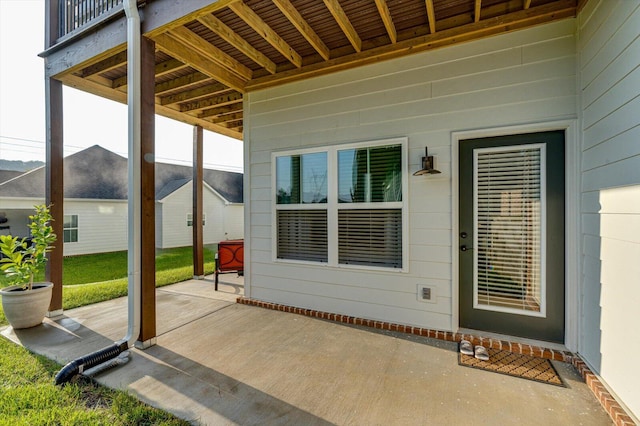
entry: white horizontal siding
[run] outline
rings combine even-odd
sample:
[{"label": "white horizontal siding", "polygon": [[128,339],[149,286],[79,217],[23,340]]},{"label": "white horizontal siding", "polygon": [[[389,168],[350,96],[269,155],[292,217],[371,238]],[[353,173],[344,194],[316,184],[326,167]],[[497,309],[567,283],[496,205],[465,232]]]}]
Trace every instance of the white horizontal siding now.
[{"label": "white horizontal siding", "polygon": [[640,394],[637,390],[637,379],[640,375],[640,367],[627,356],[640,352],[640,330],[632,325],[638,324],[637,305],[640,298],[640,167],[640,2],[620,0],[592,0],[580,14],[578,22],[580,89],[580,100],[583,132],[582,151],[582,269],[583,273],[581,335],[580,353],[635,416],[640,417]]},{"label": "white horizontal siding", "polygon": [[[78,215],[78,241],[64,244],[64,256],[127,250],[127,201],[97,200],[65,200],[64,207],[64,215]],[[58,235],[58,245],[63,236]]]},{"label": "white horizontal siding", "polygon": [[[165,248],[187,246],[193,244],[193,228],[187,225],[187,214],[191,213],[193,204],[192,185],[190,181],[157,204],[158,211],[155,217],[163,219],[161,223],[160,238],[156,240],[158,247]],[[244,206],[240,204],[227,205],[221,197],[212,191],[209,187],[205,186],[203,190],[203,211],[206,216],[205,226],[203,228],[203,244],[212,244],[229,239],[241,239],[244,235],[244,226],[243,222],[244,212]]]},{"label": "white horizontal siding", "polygon": [[[440,329],[452,329],[452,316],[451,131],[573,118],[576,114],[575,53],[575,21],[565,21],[383,62],[377,64],[251,93],[247,97],[247,141],[250,151],[245,169],[250,175],[250,293],[253,298],[356,316]],[[409,235],[404,236],[409,245],[409,271],[405,273],[273,262],[271,233],[273,192],[271,185],[271,152],[277,151],[407,136],[409,141],[409,173],[417,170],[426,145],[435,157],[436,167],[444,173],[435,177],[409,177],[408,201]],[[417,298],[418,285],[433,286],[436,303],[419,302]]]}]

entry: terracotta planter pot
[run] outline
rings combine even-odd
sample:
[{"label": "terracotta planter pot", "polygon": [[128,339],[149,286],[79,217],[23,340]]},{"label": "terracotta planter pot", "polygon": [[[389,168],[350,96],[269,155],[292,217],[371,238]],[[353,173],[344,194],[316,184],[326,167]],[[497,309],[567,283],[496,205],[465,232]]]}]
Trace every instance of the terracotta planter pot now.
[{"label": "terracotta planter pot", "polygon": [[20,329],[33,327],[42,323],[50,304],[52,293],[53,284],[49,282],[34,283],[32,290],[22,290],[22,286],[12,286],[1,289],[0,294],[2,298],[2,306],[6,317],[8,321],[14,329]]}]

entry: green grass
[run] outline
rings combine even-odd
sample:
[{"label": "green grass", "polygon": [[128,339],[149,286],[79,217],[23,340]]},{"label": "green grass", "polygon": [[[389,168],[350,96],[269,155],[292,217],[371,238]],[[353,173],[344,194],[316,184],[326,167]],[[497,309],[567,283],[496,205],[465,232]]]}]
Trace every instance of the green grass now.
[{"label": "green grass", "polygon": [[128,394],[103,387],[88,379],[81,379],[76,382],[60,387],[54,385],[53,377],[61,366],[46,358],[32,353],[20,346],[16,345],[4,338],[0,337],[0,418],[0,425],[14,426],[29,425],[190,425],[186,421],[178,419],[172,415],[144,404]]},{"label": "green grass", "polygon": [[[63,310],[87,305],[127,295],[128,286],[127,281],[127,251],[68,257],[64,259],[63,270]],[[179,248],[156,250],[156,286],[160,287],[193,278],[192,253],[192,247],[181,247]],[[211,274],[214,270],[214,255],[216,246],[205,246],[204,259],[205,274]],[[0,306],[0,326],[8,324]],[[9,281],[5,276],[0,276],[0,287],[8,285]],[[36,281],[43,281],[44,277],[36,277]]]}]

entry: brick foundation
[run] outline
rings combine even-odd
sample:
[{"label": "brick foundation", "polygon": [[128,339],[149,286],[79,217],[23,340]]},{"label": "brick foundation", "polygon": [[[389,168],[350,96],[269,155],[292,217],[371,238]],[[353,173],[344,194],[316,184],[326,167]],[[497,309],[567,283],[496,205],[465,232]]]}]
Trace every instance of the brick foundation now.
[{"label": "brick foundation", "polygon": [[617,426],[635,426],[634,422],[610,393],[606,389],[596,376],[580,358],[579,356],[567,351],[554,350],[542,347],[467,334],[429,329],[355,317],[296,307],[240,297],[237,297],[237,303],[247,305],[296,314],[343,323],[371,327],[377,329],[394,331],[443,340],[453,342],[458,342],[463,339],[469,341],[474,345],[481,345],[485,347],[548,359],[565,362],[572,364],[583,378],[590,389]]}]

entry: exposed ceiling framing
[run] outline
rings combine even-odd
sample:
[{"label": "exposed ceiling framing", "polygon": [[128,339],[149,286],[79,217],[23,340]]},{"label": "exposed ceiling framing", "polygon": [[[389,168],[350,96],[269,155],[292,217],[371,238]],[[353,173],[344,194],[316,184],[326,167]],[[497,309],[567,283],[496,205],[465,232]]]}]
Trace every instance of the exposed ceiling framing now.
[{"label": "exposed ceiling framing", "polygon": [[[145,35],[156,42],[155,89],[156,87],[156,113],[240,139],[243,129],[243,95],[248,92],[426,50],[433,49],[575,16],[578,0],[226,0],[213,3],[208,7],[187,16],[177,16],[174,22]],[[58,77],[67,84],[121,102],[126,101],[126,46],[106,57],[102,56],[74,68]]]}]

